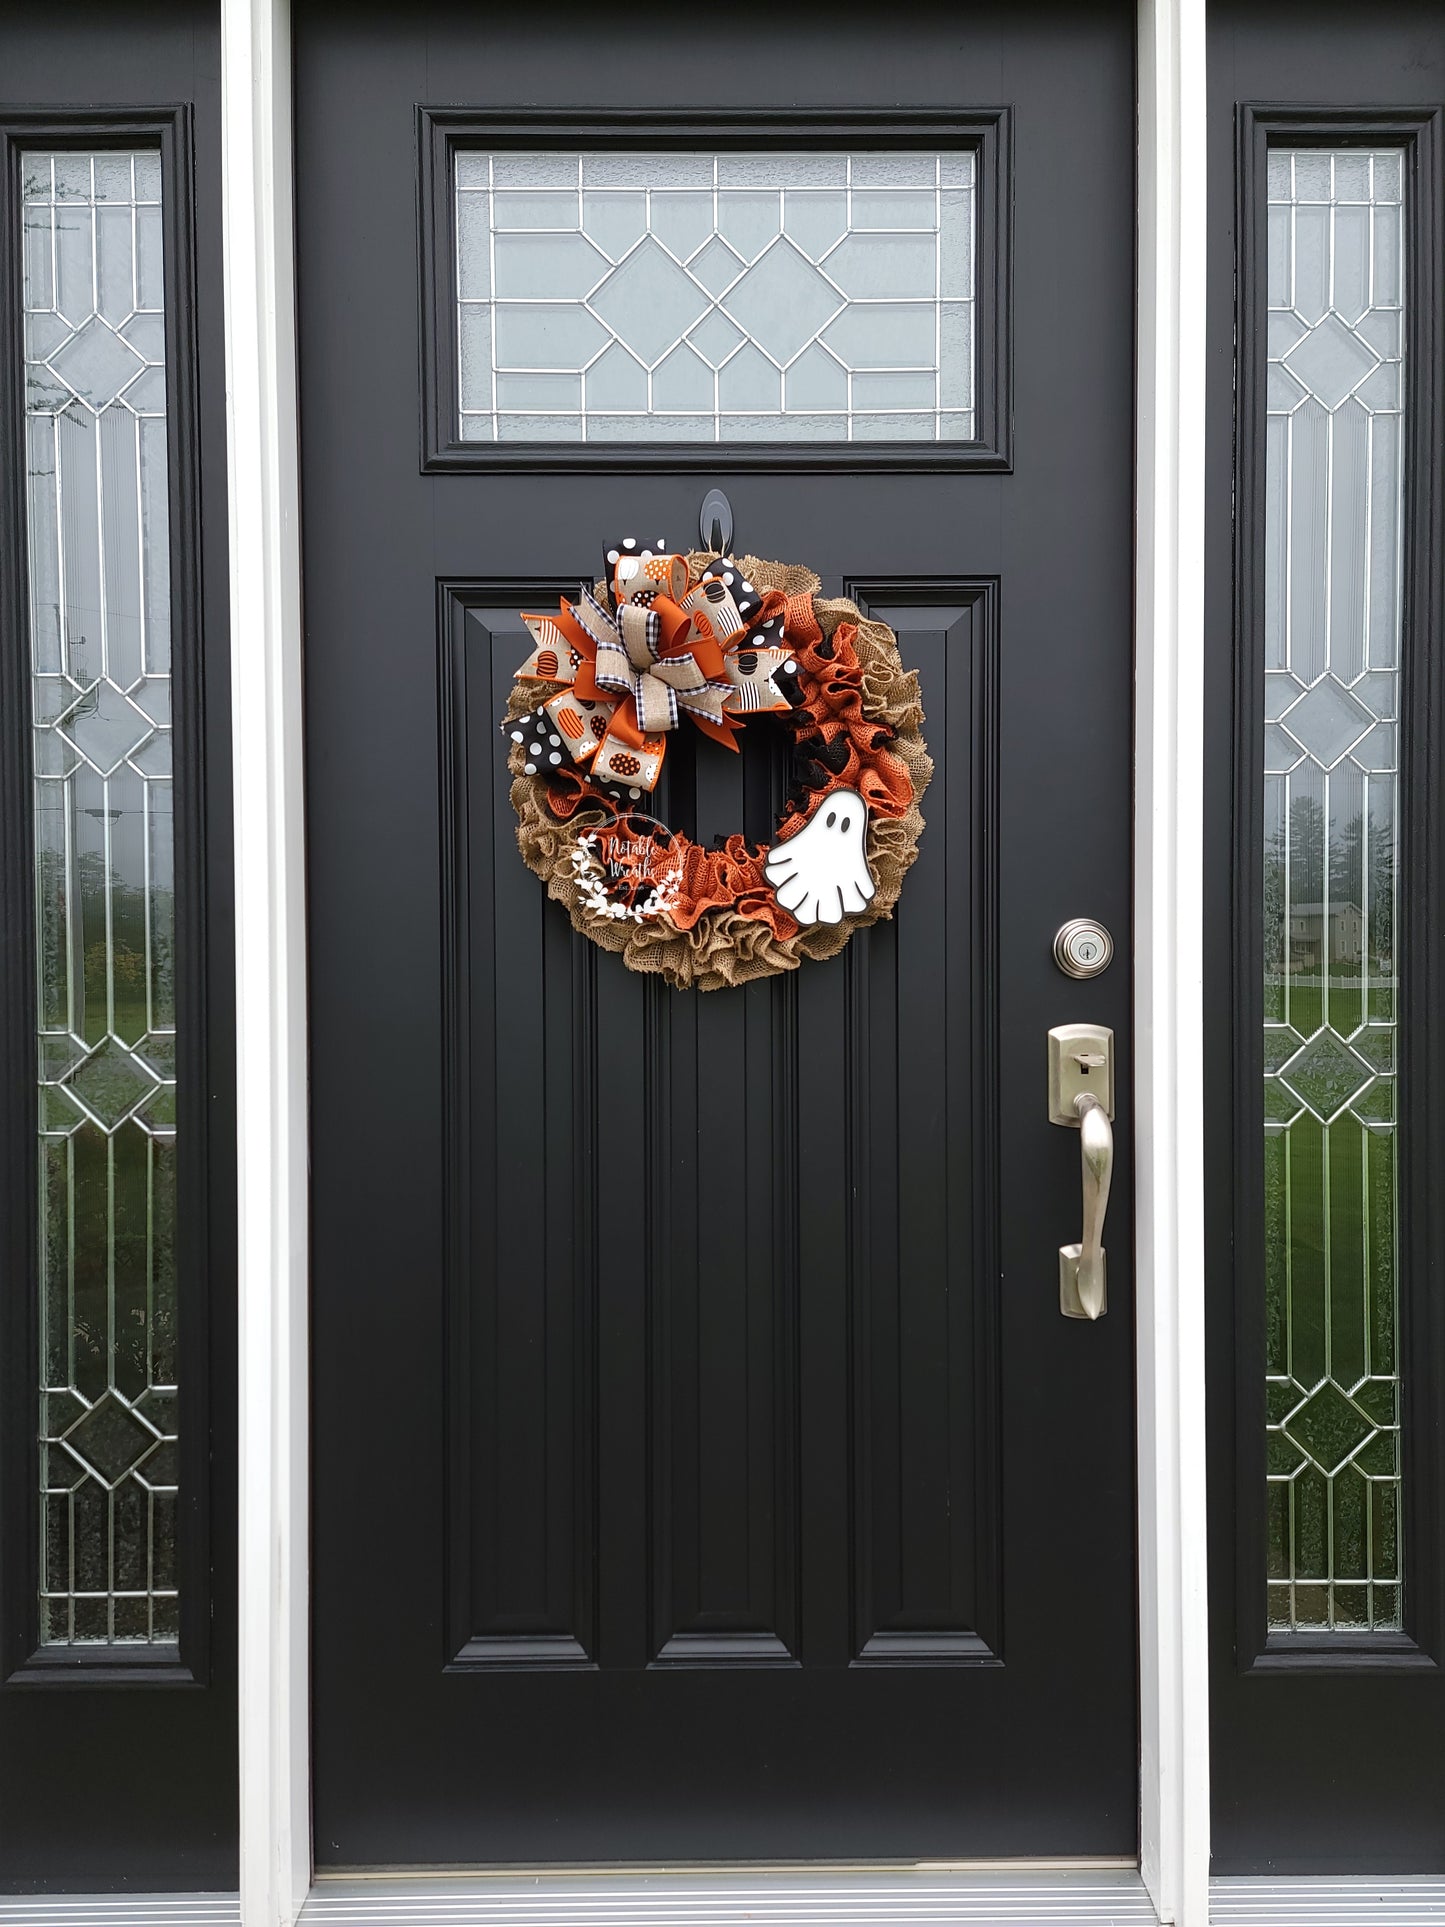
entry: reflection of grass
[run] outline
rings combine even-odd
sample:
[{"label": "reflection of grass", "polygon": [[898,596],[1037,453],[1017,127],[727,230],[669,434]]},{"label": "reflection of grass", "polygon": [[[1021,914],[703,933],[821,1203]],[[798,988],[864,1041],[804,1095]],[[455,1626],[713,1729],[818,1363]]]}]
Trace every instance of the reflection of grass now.
[{"label": "reflection of grass", "polygon": [[1324,984],[1314,975],[1293,978],[1281,972],[1265,979],[1265,1013],[1268,1021],[1287,1021],[1303,1037],[1309,1037],[1326,1022],[1346,1038],[1365,1021],[1388,1022],[1395,1018],[1393,977],[1370,973],[1367,1014],[1365,984],[1359,973],[1333,970]]},{"label": "reflection of grass", "polygon": [[[149,1026],[144,980],[123,987],[118,975],[115,986],[114,1005],[114,1033],[124,1041],[133,1044],[138,1043],[147,1033]],[[100,1025],[104,1023],[104,1002],[102,997],[97,1015]]]},{"label": "reflection of grass", "polygon": [[[1366,1376],[1388,1377],[1396,1371],[1395,1252],[1396,1155],[1393,1134],[1372,1133],[1348,1115],[1327,1126],[1305,1114],[1284,1132],[1269,1134],[1265,1147],[1265,1218],[1268,1373],[1290,1377],[1307,1392],[1327,1376],[1347,1394]],[[1368,1511],[1374,1507],[1375,1572],[1393,1571],[1396,1554],[1394,1490],[1366,1485],[1359,1471],[1347,1469],[1330,1481],[1310,1467],[1294,1478],[1294,1572],[1303,1576],[1363,1576],[1366,1570]],[[1277,1573],[1289,1567],[1287,1511],[1271,1509],[1271,1569]],[[1362,1388],[1357,1400],[1381,1423],[1393,1418],[1376,1388]],[[1387,1458],[1371,1457],[1369,1471],[1393,1471],[1393,1452]]]},{"label": "reflection of grass", "polygon": [[[1348,1114],[1327,1127],[1305,1114],[1285,1132],[1269,1137],[1266,1153],[1266,1264],[1270,1302],[1271,1372],[1289,1372],[1306,1388],[1328,1372],[1345,1388],[1367,1373],[1387,1374],[1395,1371],[1395,1147],[1393,1134],[1367,1130]],[[1280,1347],[1288,1317],[1289,1359]]]},{"label": "reflection of grass", "polygon": [[[147,1033],[147,976],[157,1024],[165,1028],[172,1023],[174,914],[173,892],[160,880],[151,881],[147,920],[147,891],[107,868],[100,852],[84,851],[74,857],[73,873],[60,853],[42,850],[37,875],[37,907],[47,980],[43,1000],[63,1023],[66,977],[78,969],[79,979],[69,983],[79,1033],[93,1045],[111,1028],[126,1043],[136,1042]],[[114,1020],[108,1014],[113,996]]]},{"label": "reflection of grass", "polygon": [[[1399,1447],[1389,1430],[1367,1443],[1350,1465],[1334,1470],[1366,1429],[1366,1420],[1344,1403],[1346,1396],[1376,1425],[1396,1423],[1396,1150],[1393,1131],[1370,1130],[1349,1113],[1327,1127],[1308,1112],[1265,1138],[1266,1337],[1271,1413],[1276,1421],[1328,1378],[1342,1395],[1323,1394],[1299,1421],[1318,1459],[1269,1489],[1270,1577],[1330,1579],[1331,1586],[1300,1590],[1292,1606],[1299,1624],[1327,1624],[1332,1600],[1338,1623],[1365,1624],[1371,1611],[1366,1588],[1348,1581],[1397,1575],[1396,1504]],[[1326,1026],[1347,1040],[1366,1023],[1387,1024],[1395,1018],[1393,964],[1395,851],[1393,789],[1368,779],[1362,792],[1303,776],[1268,783],[1262,902],[1266,966],[1263,1001],[1266,1023],[1286,1023],[1305,1040]],[[1331,961],[1331,928],[1322,909],[1325,900],[1364,910],[1363,965]],[[1316,1072],[1321,1109],[1347,1099],[1352,1072],[1327,1053]],[[1282,1475],[1298,1463],[1297,1449],[1275,1432],[1270,1463]],[[1367,1062],[1385,1068],[1391,1055],[1378,1032],[1358,1046]],[[1398,1614],[1398,1589],[1384,1588],[1375,1600],[1385,1624]],[[1352,798],[1360,807],[1349,817],[1330,806]],[[1304,915],[1303,944],[1296,944],[1292,918]]]},{"label": "reflection of grass", "polygon": [[[134,1044],[148,1031],[146,966],[144,952],[117,939],[110,952],[111,985],[107,984],[107,953],[104,943],[90,944],[84,957],[84,1034],[93,1042],[107,1030],[108,988],[113,997],[114,1019],[110,1026],[123,1041]],[[160,1006],[156,1014],[162,1025],[168,1021],[169,983],[159,982],[155,987]]]}]

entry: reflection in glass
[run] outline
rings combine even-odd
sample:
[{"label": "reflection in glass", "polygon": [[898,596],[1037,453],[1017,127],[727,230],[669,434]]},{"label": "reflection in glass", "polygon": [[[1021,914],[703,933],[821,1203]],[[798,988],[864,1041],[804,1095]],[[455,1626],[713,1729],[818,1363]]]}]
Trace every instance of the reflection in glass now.
[{"label": "reflection in glass", "polygon": [[1269,155],[1264,807],[1265,1133],[1268,1449],[1268,1623],[1278,1630],[1399,1628],[1401,1597],[1396,1098],[1397,1037],[1395,923],[1399,783],[1397,747],[1402,573],[1403,213],[1400,151],[1273,149]]},{"label": "reflection in glass", "polygon": [[175,1046],[167,443],[160,159],[156,152],[30,153],[23,157],[28,541],[34,780],[40,1207],[41,1642],[50,1645],[177,1639],[176,1508]]},{"label": "reflection in glass", "polygon": [[970,440],[974,435],[975,162],[971,152],[867,154],[462,153],[455,168],[460,436],[475,441],[846,441],[854,439]]}]

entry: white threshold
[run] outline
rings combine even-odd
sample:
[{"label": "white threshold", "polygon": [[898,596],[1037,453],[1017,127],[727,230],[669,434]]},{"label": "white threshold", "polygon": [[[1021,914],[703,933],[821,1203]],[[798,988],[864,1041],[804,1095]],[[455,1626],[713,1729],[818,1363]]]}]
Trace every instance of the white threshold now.
[{"label": "white threshold", "polygon": [[[894,1923],[925,1923],[937,1927],[1155,1927],[1156,1914],[1137,1871],[1123,1867],[921,1867],[780,1869],[741,1867],[681,1872],[598,1871],[322,1878],[312,1887],[300,1920],[343,1927],[731,1927],[893,1927]],[[1445,1877],[1217,1878],[1209,1883],[1209,1927],[1440,1927],[1445,1921]],[[241,1927],[240,1898],[233,1894],[152,1896],[0,1896],[1,1927]]]}]

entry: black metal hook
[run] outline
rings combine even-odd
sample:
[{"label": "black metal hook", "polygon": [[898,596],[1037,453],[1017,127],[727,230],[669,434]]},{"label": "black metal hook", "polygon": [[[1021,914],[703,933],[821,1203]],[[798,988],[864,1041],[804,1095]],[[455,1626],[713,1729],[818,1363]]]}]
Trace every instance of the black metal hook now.
[{"label": "black metal hook", "polygon": [[733,512],[727,495],[720,488],[712,488],[704,497],[699,514],[699,534],[702,548],[714,554],[725,555],[732,553],[734,540]]}]

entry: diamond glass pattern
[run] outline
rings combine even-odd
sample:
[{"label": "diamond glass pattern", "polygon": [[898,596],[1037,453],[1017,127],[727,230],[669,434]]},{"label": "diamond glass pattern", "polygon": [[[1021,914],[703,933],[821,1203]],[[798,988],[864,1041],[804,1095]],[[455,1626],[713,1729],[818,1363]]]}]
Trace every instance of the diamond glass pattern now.
[{"label": "diamond glass pattern", "polygon": [[61,376],[77,395],[97,411],[108,404],[133,379],[143,371],[146,365],[140,356],[102,319],[94,317],[47,358],[50,369]]},{"label": "diamond glass pattern", "polygon": [[[464,441],[824,441],[974,438],[975,167],[973,154],[707,154],[650,152],[562,155],[463,151],[455,164],[460,434]],[[520,374],[572,378],[545,390],[516,384]]]},{"label": "diamond glass pattern", "polygon": [[1280,1079],[1322,1119],[1327,1121],[1361,1093],[1372,1077],[1371,1068],[1330,1030],[1322,1029],[1279,1073]]},{"label": "diamond glass pattern", "polygon": [[764,341],[783,367],[790,363],[844,304],[844,296],[787,241],[779,240],[754,264],[725,298],[724,308],[755,340]]},{"label": "diamond glass pattern", "polygon": [[1326,1381],[1313,1396],[1287,1419],[1283,1429],[1323,1471],[1334,1472],[1376,1431],[1373,1423],[1331,1381]]},{"label": "diamond glass pattern", "polygon": [[1265,578],[1266,726],[1264,886],[1266,1367],[1268,1392],[1268,1623],[1277,1630],[1367,1630],[1401,1625],[1397,1194],[1395,928],[1398,774],[1390,722],[1397,715],[1402,564],[1402,198],[1397,151],[1272,149],[1269,160]]},{"label": "diamond glass pattern", "polygon": [[110,1135],[157,1089],[157,1077],[113,1036],[108,1036],[91,1056],[61,1084],[99,1127]]},{"label": "diamond glass pattern", "polygon": [[1374,719],[1355,697],[1332,676],[1324,676],[1282,716],[1284,726],[1299,745],[1323,768],[1330,770],[1373,724]]},{"label": "diamond glass pattern", "polygon": [[114,683],[103,677],[79,698],[57,725],[57,734],[70,744],[97,775],[110,776],[122,763],[145,745],[154,731],[152,721],[138,710]]},{"label": "diamond glass pattern", "polygon": [[1332,411],[1376,369],[1380,359],[1370,345],[1334,314],[1326,314],[1319,324],[1303,336],[1300,342],[1284,359],[1284,364],[1306,392],[1313,394]]},{"label": "diamond glass pattern", "polygon": [[175,1417],[176,1357],[173,866],[169,727],[170,623],[166,398],[159,156],[110,150],[96,155],[27,152],[23,162],[29,614],[34,770],[40,1209],[41,1640],[49,1646],[173,1642],[177,1639]]},{"label": "diamond glass pattern", "polygon": [[115,1485],[145,1457],[158,1442],[158,1435],[138,1419],[124,1400],[109,1391],[65,1435],[64,1444],[100,1476],[107,1485]]}]

